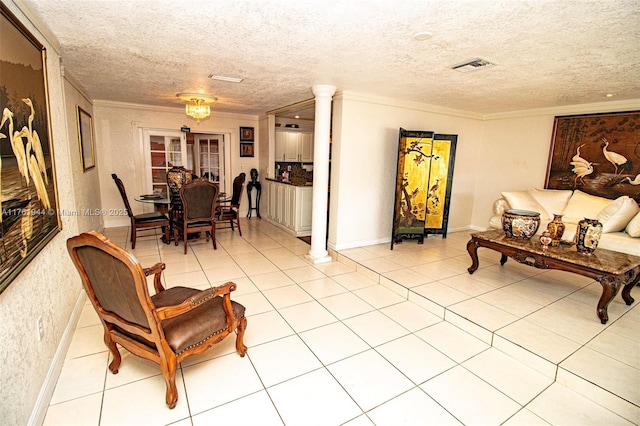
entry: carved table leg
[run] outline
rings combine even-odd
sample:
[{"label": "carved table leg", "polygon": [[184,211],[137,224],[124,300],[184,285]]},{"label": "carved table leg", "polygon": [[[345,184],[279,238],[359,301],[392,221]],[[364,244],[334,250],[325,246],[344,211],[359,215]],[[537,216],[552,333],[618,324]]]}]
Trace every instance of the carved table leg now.
[{"label": "carved table leg", "polygon": [[627,305],[631,305],[634,301],[633,297],[630,294],[632,288],[640,282],[640,271],[635,269],[627,273],[624,289],[623,287],[622,292],[622,297]]},{"label": "carved table leg", "polygon": [[604,276],[597,279],[601,284],[603,289],[601,297],[598,302],[597,309],[597,314],[602,324],[606,324],[608,320],[607,308],[612,299],[613,299],[620,289],[621,285],[620,281],[618,278],[611,276]]},{"label": "carved table leg", "polygon": [[467,250],[471,258],[472,262],[472,264],[468,269],[469,274],[473,274],[478,268],[479,267],[479,263],[477,253],[477,249],[479,245],[477,241],[473,239],[472,239],[468,242],[467,246]]}]

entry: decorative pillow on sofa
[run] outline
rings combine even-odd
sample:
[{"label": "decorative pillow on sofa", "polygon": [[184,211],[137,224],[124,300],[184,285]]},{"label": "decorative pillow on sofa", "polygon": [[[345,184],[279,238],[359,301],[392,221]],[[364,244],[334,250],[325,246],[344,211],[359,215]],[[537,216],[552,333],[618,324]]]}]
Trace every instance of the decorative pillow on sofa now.
[{"label": "decorative pillow on sofa", "polygon": [[532,211],[540,213],[541,219],[551,219],[553,216],[549,217],[546,209],[542,206],[526,191],[512,191],[510,192],[501,192],[502,196],[506,199],[512,209],[525,210]]},{"label": "decorative pillow on sofa", "polygon": [[635,200],[627,196],[621,196],[606,207],[600,212],[596,218],[603,224],[603,233],[619,232],[623,230],[640,210],[640,208]]},{"label": "decorative pillow on sofa", "polygon": [[639,213],[634,216],[634,217],[628,224],[625,229],[628,235],[634,238],[636,238],[640,237],[640,213]]},{"label": "decorative pillow on sofa", "polygon": [[553,219],[553,214],[562,214],[562,213],[573,193],[573,190],[562,190],[540,189],[531,187],[527,191],[539,204],[545,208],[549,216],[549,219]]},{"label": "decorative pillow on sofa", "polygon": [[603,209],[613,202],[613,200],[588,194],[575,189],[573,194],[569,200],[563,212],[563,222],[568,223],[576,224],[581,220],[585,218],[595,219]]}]

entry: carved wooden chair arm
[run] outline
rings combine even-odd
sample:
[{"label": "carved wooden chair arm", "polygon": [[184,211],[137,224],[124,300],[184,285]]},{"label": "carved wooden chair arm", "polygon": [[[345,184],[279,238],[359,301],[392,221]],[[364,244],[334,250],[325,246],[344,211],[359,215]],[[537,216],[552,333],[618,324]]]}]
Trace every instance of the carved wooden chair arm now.
[{"label": "carved wooden chair arm", "polygon": [[157,308],[156,311],[160,320],[171,318],[181,315],[197,307],[201,304],[215,297],[222,295],[223,297],[223,307],[225,311],[227,322],[230,328],[234,318],[233,309],[231,303],[230,292],[235,290],[237,286],[234,282],[227,282],[224,285],[202,291],[185,300],[181,303],[176,305],[166,306],[161,308]]},{"label": "carved wooden chair arm", "polygon": [[145,276],[149,276],[154,273],[154,286],[156,293],[158,293],[165,290],[161,282],[161,276],[162,272],[166,267],[165,263],[159,262],[151,267],[143,269]]}]

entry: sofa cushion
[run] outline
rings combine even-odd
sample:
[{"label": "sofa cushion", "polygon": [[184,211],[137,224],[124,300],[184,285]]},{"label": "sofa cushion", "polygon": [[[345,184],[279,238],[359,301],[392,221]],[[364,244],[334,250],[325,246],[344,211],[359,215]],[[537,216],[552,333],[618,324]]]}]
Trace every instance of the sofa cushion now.
[{"label": "sofa cushion", "polygon": [[625,229],[629,222],[640,210],[636,201],[627,196],[621,196],[602,210],[596,218],[603,224],[603,233],[619,232]]},{"label": "sofa cushion", "polygon": [[631,220],[628,224],[625,229],[626,233],[631,237],[636,238],[640,237],[640,213],[637,213]]},{"label": "sofa cushion", "polygon": [[603,209],[613,202],[611,199],[591,195],[575,189],[573,194],[569,200],[563,212],[563,221],[566,223],[576,224],[581,220],[585,218],[595,219]]},{"label": "sofa cushion", "polygon": [[636,256],[640,256],[640,241],[636,238],[630,238],[626,232],[613,232],[611,233],[603,234],[599,242],[596,252],[600,248],[619,252],[629,254]]},{"label": "sofa cushion", "polygon": [[525,210],[532,211],[540,213],[541,218],[548,219],[552,218],[549,217],[546,209],[542,206],[526,191],[513,191],[509,192],[502,192],[502,196],[506,199],[512,209]]},{"label": "sofa cushion", "polygon": [[549,219],[553,219],[553,214],[562,214],[567,204],[573,193],[573,190],[562,190],[540,189],[531,187],[527,191],[546,211],[549,216]]}]

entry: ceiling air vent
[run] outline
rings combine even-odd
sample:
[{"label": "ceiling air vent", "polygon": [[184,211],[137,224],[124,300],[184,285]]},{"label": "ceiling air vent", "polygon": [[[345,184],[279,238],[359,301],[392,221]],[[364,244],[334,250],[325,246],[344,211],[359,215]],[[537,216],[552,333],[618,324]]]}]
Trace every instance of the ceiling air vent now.
[{"label": "ceiling air vent", "polygon": [[451,69],[455,70],[459,72],[465,73],[473,71],[480,69],[487,68],[494,66],[495,64],[483,59],[478,58],[474,58],[474,59],[458,64],[451,66]]}]

